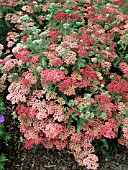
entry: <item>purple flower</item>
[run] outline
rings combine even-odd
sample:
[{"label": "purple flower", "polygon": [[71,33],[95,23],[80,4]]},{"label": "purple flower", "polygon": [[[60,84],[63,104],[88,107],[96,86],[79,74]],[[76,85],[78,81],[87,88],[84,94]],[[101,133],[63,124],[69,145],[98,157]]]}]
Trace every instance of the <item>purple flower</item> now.
[{"label": "purple flower", "polygon": [[0,123],[3,123],[5,119],[3,115],[1,113],[0,115]]}]

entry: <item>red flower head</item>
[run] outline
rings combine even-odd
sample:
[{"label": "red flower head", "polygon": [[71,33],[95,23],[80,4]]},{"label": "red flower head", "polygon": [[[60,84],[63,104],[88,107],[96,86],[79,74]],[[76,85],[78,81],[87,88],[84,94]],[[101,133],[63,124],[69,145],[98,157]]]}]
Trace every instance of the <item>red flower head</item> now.
[{"label": "red flower head", "polygon": [[56,13],[55,18],[56,21],[63,21],[64,22],[68,19],[69,15],[64,11],[60,11]]},{"label": "red flower head", "polygon": [[87,65],[82,71],[83,72],[81,72],[84,78],[86,78],[90,79],[97,78],[97,74],[96,73],[91,67]]}]

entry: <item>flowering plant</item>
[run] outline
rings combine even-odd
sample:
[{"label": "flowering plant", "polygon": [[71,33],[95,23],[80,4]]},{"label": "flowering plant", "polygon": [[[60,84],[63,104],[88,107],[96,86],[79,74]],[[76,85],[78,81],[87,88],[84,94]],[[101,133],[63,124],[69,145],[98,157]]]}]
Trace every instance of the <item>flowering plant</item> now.
[{"label": "flowering plant", "polygon": [[[3,113],[1,114],[0,115],[0,148],[1,150],[5,142],[6,146],[8,143],[9,138],[10,140],[10,134],[6,132],[4,128],[4,124],[3,124],[5,120],[4,115],[3,115],[5,111],[5,107],[3,102],[4,101],[0,100],[0,113]],[[5,161],[7,160],[5,155],[4,154],[3,152],[1,155],[0,153],[0,169],[3,170],[4,169]]]},{"label": "flowering plant", "polygon": [[3,123],[4,121],[4,117],[1,113],[0,115],[0,123]]},{"label": "flowering plant", "polygon": [[119,143],[128,147],[128,58],[127,54],[128,20],[128,15],[123,13],[120,8],[121,2],[127,7],[127,3],[115,0],[113,3],[106,3],[103,1],[94,1],[70,0],[62,1],[52,1],[45,3],[33,1],[22,4],[21,10],[16,13],[14,20],[10,17],[13,14],[6,14],[6,20],[14,24],[15,31],[8,33],[7,42],[7,46],[13,49],[11,53],[1,61],[3,76],[7,78],[10,83],[7,98],[13,104],[17,104],[16,112],[19,116],[21,125],[20,130],[26,139],[25,144],[25,149],[32,149],[34,144],[42,144],[47,148],[51,148],[55,145],[58,150],[65,148],[69,148],[73,154],[76,160],[80,165],[85,166],[89,169],[97,170],[98,164],[98,158],[94,152],[95,150],[92,141],[104,138],[111,139],[118,138],[119,128],[122,129],[123,134],[118,140]]}]

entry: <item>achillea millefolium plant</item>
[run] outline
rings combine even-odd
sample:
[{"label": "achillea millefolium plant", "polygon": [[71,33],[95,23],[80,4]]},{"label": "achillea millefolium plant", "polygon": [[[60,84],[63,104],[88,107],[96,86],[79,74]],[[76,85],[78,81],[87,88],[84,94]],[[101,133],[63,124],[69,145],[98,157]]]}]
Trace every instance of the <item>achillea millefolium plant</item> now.
[{"label": "achillea millefolium plant", "polygon": [[[22,4],[8,5],[8,8],[13,8],[15,12],[7,13],[4,18],[9,22],[13,24],[12,32],[8,32],[7,41],[7,46],[10,50],[1,62],[3,77],[7,79],[9,83],[7,99],[13,104],[17,105],[16,109],[20,122],[20,132],[24,133],[25,143],[24,147],[27,149],[32,149],[34,145],[42,144],[47,148],[51,148],[54,146],[59,150],[67,147],[71,151],[79,165],[86,166],[86,168],[96,170],[98,167],[98,158],[95,153],[95,149],[92,142],[96,140],[107,139],[112,140],[117,139],[119,144],[128,147],[128,56],[127,52],[128,48],[128,15],[122,11],[127,8],[128,4],[120,0],[116,0],[107,2],[103,1],[90,0],[86,1],[81,0],[53,1],[39,1],[19,1]],[[5,2],[2,3],[4,9]]]}]

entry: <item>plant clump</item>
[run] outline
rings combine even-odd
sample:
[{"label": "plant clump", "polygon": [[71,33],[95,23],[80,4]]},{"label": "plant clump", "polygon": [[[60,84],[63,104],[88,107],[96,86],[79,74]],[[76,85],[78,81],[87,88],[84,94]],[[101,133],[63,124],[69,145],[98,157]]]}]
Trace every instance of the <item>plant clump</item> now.
[{"label": "plant clump", "polygon": [[[85,1],[80,0],[68,1],[55,1],[42,2],[42,1],[25,2],[13,5],[8,5],[8,8],[15,9],[15,14],[12,12],[5,14],[5,20],[13,23],[13,29],[7,34],[7,47],[10,48],[6,52],[6,56],[0,62],[2,66],[1,70],[4,77],[9,83],[7,99],[11,101],[12,104],[16,104],[16,112],[19,117],[20,125],[20,130],[23,134],[25,139],[24,147],[29,150],[36,145],[42,144],[47,148],[51,148],[55,146],[59,151],[67,147],[74,156],[79,165],[84,166],[88,169],[96,170],[98,167],[98,157],[95,153],[95,147],[92,143],[96,140],[106,139],[117,139],[119,144],[128,147],[128,56],[127,52],[128,46],[128,15],[122,12],[120,5],[115,1],[106,3],[103,1]],[[121,1],[125,7],[127,7],[127,3]],[[3,50],[2,43],[0,48]]]}]

